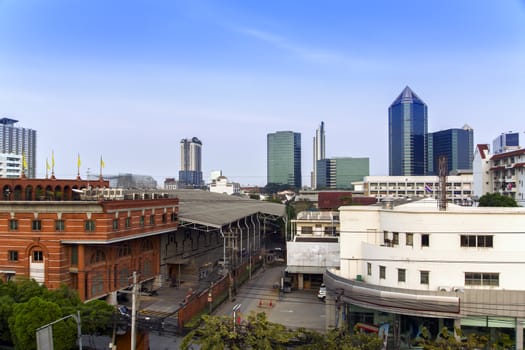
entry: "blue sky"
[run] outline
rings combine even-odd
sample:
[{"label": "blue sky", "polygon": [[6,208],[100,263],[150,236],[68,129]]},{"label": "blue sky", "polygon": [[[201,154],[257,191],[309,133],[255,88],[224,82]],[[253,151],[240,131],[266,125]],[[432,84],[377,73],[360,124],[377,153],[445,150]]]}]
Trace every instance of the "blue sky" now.
[{"label": "blue sky", "polygon": [[104,173],[128,172],[151,175],[161,182],[167,177],[177,177],[180,164],[179,142],[183,138],[197,136],[203,143],[203,172],[206,179],[212,170],[221,169],[227,177],[244,185],[264,185],[266,181],[266,134],[281,130],[293,130],[302,134],[303,184],[308,184],[312,163],[312,139],[320,122],[325,121],[327,157],[370,157],[370,175],[388,175],[388,107],[406,85],[410,86],[427,104],[429,109],[429,132],[468,125],[474,129],[475,143],[489,143],[503,131],[519,131],[525,137],[525,2],[516,0],[344,1],[226,1],[138,1],[0,0],[0,116],[19,120],[18,126],[34,129],[38,132],[37,174],[45,176],[45,161],[54,150],[57,178],[76,177],[77,153],[82,159],[81,175],[98,172],[100,155],[105,163]]}]

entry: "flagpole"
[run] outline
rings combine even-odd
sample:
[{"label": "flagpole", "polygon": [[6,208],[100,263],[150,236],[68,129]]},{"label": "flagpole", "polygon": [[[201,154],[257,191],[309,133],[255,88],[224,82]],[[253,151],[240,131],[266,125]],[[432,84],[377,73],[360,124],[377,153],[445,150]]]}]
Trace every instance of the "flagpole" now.
[{"label": "flagpole", "polygon": [[77,165],[77,179],[81,179],[80,174],[80,166],[81,164],[80,155],[78,152]]},{"label": "flagpole", "polygon": [[51,178],[54,179],[55,177],[54,170],[55,166],[54,151],[53,149],[52,152],[52,167]]},{"label": "flagpole", "polygon": [[105,162],[103,160],[102,156],[100,156],[100,171],[99,180],[103,180],[103,177],[102,170],[105,166]]}]

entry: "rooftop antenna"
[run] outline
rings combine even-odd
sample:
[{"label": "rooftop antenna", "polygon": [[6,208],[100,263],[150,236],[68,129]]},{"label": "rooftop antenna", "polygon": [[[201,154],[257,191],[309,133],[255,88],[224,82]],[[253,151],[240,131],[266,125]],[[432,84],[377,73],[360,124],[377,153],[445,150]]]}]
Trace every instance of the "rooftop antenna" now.
[{"label": "rooftop antenna", "polygon": [[445,211],[447,207],[447,198],[446,187],[448,171],[447,166],[447,157],[444,155],[440,155],[438,160],[439,168],[439,182],[440,192],[438,202],[438,207],[440,211]]}]

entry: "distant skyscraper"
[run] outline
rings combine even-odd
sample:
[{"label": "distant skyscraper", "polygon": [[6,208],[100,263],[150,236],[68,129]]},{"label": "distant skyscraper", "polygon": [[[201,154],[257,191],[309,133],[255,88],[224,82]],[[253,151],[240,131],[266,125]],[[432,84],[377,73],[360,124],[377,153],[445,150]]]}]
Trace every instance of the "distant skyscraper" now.
[{"label": "distant skyscraper", "polygon": [[36,131],[31,129],[22,128],[13,126],[19,121],[8,118],[2,118],[0,121],[0,153],[22,155],[27,166],[24,170],[26,177],[31,178],[35,178],[36,174]]},{"label": "distant skyscraper", "polygon": [[201,154],[202,143],[196,136],[191,139],[182,139],[180,143],[181,149],[181,167],[179,173],[179,184],[183,187],[201,187],[203,184],[203,180],[201,164],[202,159]]},{"label": "distant skyscraper", "polygon": [[461,128],[449,129],[427,134],[427,141],[428,159],[427,164],[428,166],[427,175],[439,175],[439,169],[438,162],[440,156],[443,155],[447,157],[447,169],[449,173],[455,170],[472,170],[474,150],[474,139],[473,130],[469,125],[465,125]]},{"label": "distant skyscraper", "polygon": [[354,190],[352,182],[363,181],[364,177],[369,175],[369,158],[335,157],[337,158],[323,159],[317,161],[317,181],[316,188],[321,189],[347,189]]},{"label": "distant skyscraper", "polygon": [[301,180],[301,134],[290,131],[280,131],[267,135],[267,182],[277,184],[287,184],[296,188],[300,189],[302,185]]},{"label": "distant skyscraper", "polygon": [[314,190],[317,185],[317,181],[316,177],[317,171],[317,161],[325,158],[325,137],[324,122],[321,122],[320,127],[316,130],[316,134],[313,140],[313,170],[311,176],[311,186]]},{"label": "distant skyscraper", "polygon": [[507,133],[503,133],[499,136],[493,140],[493,148],[492,153],[497,154],[505,152],[511,150],[515,150],[520,148],[519,139],[519,132],[509,132]]},{"label": "distant skyscraper", "polygon": [[393,176],[416,175],[425,175],[426,167],[426,157],[427,113],[427,105],[407,86],[391,105],[389,108],[389,174]]}]

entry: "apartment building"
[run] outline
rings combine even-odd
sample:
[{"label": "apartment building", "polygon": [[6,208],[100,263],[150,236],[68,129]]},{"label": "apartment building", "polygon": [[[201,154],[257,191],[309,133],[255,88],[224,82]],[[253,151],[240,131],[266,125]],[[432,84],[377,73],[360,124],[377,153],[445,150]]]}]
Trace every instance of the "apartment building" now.
[{"label": "apartment building", "polygon": [[407,201],[399,206],[390,200],[382,206],[348,206],[340,208],[340,268],[329,268],[323,277],[327,288],[327,328],[389,324],[388,349],[407,349],[416,345],[418,334],[424,325],[429,331],[432,338],[438,337],[441,329],[460,327],[465,334],[474,333],[487,336],[492,344],[504,338],[514,339],[516,349],[523,349],[523,327],[525,320],[525,283],[522,278],[525,217],[525,208],[499,208],[467,207],[449,204],[445,210],[438,208],[435,199],[428,198],[417,201]]}]

